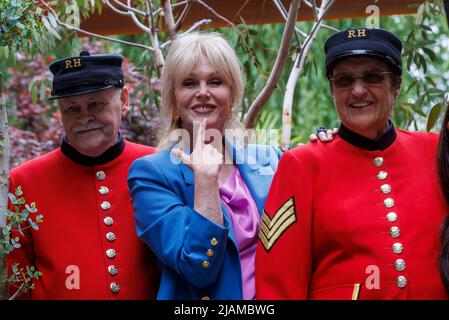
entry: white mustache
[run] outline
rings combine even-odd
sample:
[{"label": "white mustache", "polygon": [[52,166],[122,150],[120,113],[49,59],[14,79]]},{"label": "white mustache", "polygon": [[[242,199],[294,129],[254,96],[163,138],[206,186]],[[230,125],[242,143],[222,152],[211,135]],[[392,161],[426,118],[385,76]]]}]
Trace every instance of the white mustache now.
[{"label": "white mustache", "polygon": [[78,133],[84,131],[93,130],[102,128],[102,126],[100,123],[96,122],[91,122],[84,126],[78,126],[73,129],[75,133]]}]

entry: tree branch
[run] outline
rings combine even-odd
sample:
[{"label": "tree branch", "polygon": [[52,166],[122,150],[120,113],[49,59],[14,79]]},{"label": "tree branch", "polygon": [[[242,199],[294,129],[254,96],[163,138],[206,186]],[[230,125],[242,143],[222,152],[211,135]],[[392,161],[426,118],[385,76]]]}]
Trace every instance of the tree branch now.
[{"label": "tree branch", "polygon": [[179,17],[177,23],[176,21],[175,29],[177,32],[181,28],[183,23],[191,8],[194,2],[193,0],[188,0],[187,3]]},{"label": "tree branch", "polygon": [[[131,17],[136,26],[146,33],[151,34],[152,30],[139,21],[137,17],[134,12],[130,12]],[[149,15],[152,21],[154,18],[151,13],[146,13],[147,18]],[[130,6],[130,0],[127,0],[128,6]],[[154,45],[153,48],[155,48]]]},{"label": "tree branch", "polygon": [[341,31],[340,30],[336,28],[323,23],[322,24],[321,26],[324,28],[337,32]]},{"label": "tree branch", "polygon": [[[132,12],[146,17],[147,15],[148,14],[143,11],[139,10],[133,7],[128,3],[128,5],[126,5],[120,1],[118,0],[111,0],[116,4],[122,7],[122,8],[127,10],[128,12]],[[105,1],[109,2],[109,0],[102,0],[104,3]]]},{"label": "tree branch", "polygon": [[300,0],[292,0],[289,11],[288,18],[282,37],[280,48],[274,66],[267,82],[262,90],[251,105],[246,116],[245,124],[246,128],[251,128],[253,127],[258,114],[263,106],[269,98],[276,87],[280,77],[283,68],[287,59],[289,50],[291,43],[298,12],[300,7]]},{"label": "tree branch", "polygon": [[28,280],[24,279],[24,280],[20,287],[19,288],[8,300],[16,300],[24,291],[28,284]]},{"label": "tree branch", "polygon": [[[288,14],[287,11],[280,0],[273,0],[274,3],[277,8],[284,19],[286,22],[288,18]],[[295,30],[297,34],[305,38],[306,36],[307,38],[307,33],[304,32],[295,26]]]},{"label": "tree branch", "polygon": [[0,69],[0,233],[2,228],[6,226],[6,213],[8,202],[9,180],[10,158],[10,144],[8,132],[8,121],[5,100],[3,96],[3,82],[2,73]]},{"label": "tree branch", "polygon": [[[150,19],[148,19],[149,21],[150,38],[154,49],[154,52],[156,67],[159,75],[161,75],[164,64],[164,58],[162,54],[161,49],[159,45],[159,40],[158,38],[156,25],[154,17],[153,8],[151,0],[146,0],[147,11],[149,14]],[[128,0],[129,3],[130,0]]]},{"label": "tree branch", "polygon": [[202,5],[208,10],[220,19],[224,21],[230,25],[236,28],[237,28],[233,22],[229,20],[225,17],[221,15],[217,12],[211,7],[203,1],[201,0],[194,0],[198,3]]},{"label": "tree branch", "polygon": [[163,7],[164,16],[164,20],[168,29],[169,35],[170,33],[170,38],[174,37],[176,33],[176,26],[174,20],[171,4],[170,0],[161,0]]},{"label": "tree branch", "polygon": [[130,12],[128,11],[123,11],[118,9],[111,4],[109,0],[102,0],[103,2],[104,3],[112,10],[118,14],[123,15],[130,15]]},{"label": "tree branch", "polygon": [[[186,1],[181,1],[171,5],[172,9],[177,7],[180,6],[185,5],[187,2],[192,1],[196,1],[194,0],[184,0]],[[163,13],[163,8],[159,8],[159,9],[153,11],[155,12],[153,12],[155,16],[161,13],[162,11]]]},{"label": "tree branch", "polygon": [[[193,26],[183,33],[188,33],[192,32],[196,29],[205,24],[208,24],[212,22],[212,20],[210,19],[204,19],[200,21],[195,23]],[[160,46],[161,49],[165,48],[167,45],[171,44],[174,39],[175,38],[176,38],[176,34],[175,37],[173,39],[170,39],[165,42],[162,44]]]},{"label": "tree branch", "polygon": [[303,48],[297,57],[288,79],[284,96],[282,116],[281,150],[285,151],[290,148],[292,115],[293,100],[295,88],[299,77],[303,69],[305,61],[312,44],[316,38],[319,30],[322,24],[323,19],[335,0],[322,0],[321,6],[318,12],[318,19],[314,24],[310,34],[308,36],[304,42]]},{"label": "tree branch", "polygon": [[47,4],[44,0],[40,0],[40,1],[54,16],[58,25],[62,26],[69,30],[71,30],[88,35],[89,36],[96,37],[105,40],[118,43],[136,47],[151,51],[154,51],[154,48],[150,47],[140,44],[112,38],[93,33],[87,31],[62,22],[52,7]]}]

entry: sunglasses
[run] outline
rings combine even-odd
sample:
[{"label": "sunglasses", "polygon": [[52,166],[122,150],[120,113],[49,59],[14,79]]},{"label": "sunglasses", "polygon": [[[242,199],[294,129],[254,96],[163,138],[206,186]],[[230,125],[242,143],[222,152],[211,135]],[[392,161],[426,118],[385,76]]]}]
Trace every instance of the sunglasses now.
[{"label": "sunglasses", "polygon": [[390,74],[393,72],[381,72],[369,71],[360,76],[356,76],[349,74],[344,74],[338,75],[330,79],[335,87],[343,89],[344,88],[352,88],[357,79],[361,79],[366,85],[377,85],[382,83],[385,78],[386,74]]}]

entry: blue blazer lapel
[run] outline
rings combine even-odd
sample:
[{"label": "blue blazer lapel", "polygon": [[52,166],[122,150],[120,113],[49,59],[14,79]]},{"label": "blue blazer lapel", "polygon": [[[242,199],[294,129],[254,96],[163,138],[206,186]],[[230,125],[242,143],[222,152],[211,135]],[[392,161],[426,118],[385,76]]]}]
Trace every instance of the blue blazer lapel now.
[{"label": "blue blazer lapel", "polygon": [[246,146],[243,150],[240,148],[228,138],[226,138],[226,143],[228,146],[232,146],[232,156],[237,167],[249,190],[258,208],[259,214],[262,214],[270,185],[273,177],[273,173],[270,164],[270,157],[265,156],[265,149],[261,150],[259,160],[257,154],[258,148],[265,148],[265,146],[252,146],[255,148],[248,149]]}]

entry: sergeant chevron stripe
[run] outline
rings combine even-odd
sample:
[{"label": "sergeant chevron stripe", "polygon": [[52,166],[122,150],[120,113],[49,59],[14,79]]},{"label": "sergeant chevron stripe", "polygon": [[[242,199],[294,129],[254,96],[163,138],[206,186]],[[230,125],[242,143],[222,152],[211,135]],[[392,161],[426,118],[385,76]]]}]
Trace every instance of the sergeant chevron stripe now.
[{"label": "sergeant chevron stripe", "polygon": [[279,238],[292,224],[296,222],[296,210],[293,196],[285,202],[277,211],[271,220],[265,210],[262,216],[260,227],[259,237],[267,253]]}]

